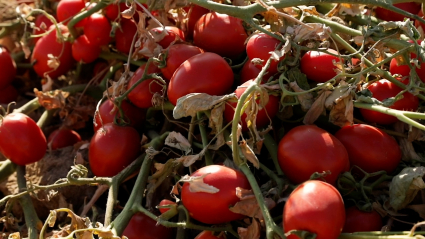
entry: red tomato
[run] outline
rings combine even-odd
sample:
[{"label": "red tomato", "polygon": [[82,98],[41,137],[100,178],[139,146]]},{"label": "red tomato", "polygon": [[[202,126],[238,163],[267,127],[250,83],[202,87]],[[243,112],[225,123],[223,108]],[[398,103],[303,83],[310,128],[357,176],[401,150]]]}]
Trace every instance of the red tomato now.
[{"label": "red tomato", "polygon": [[164,206],[173,205],[177,205],[176,202],[170,201],[172,200],[164,199],[160,201],[159,206],[159,210],[162,214],[170,210],[168,209],[170,208],[162,207]]},{"label": "red tomato", "polygon": [[133,215],[124,231],[123,232],[123,236],[125,236],[129,239],[170,239],[175,238],[174,232],[173,232],[172,228],[168,228],[163,226],[159,224],[154,220],[144,214],[140,212]]},{"label": "red tomato", "polygon": [[[158,40],[158,44],[162,46],[164,49],[169,47],[172,42],[179,39],[183,41],[185,41],[186,40],[184,34],[184,32],[180,29],[176,27],[172,26],[165,26],[165,29],[167,33],[159,42]],[[150,30],[151,34],[157,37],[162,34],[163,28],[161,27],[157,27]]]},{"label": "red tomato", "polygon": [[211,231],[203,231],[194,238],[196,239],[223,239],[226,237],[222,236],[219,237],[212,234],[214,233]]},{"label": "red tomato", "polygon": [[[263,65],[264,66],[272,54],[269,53],[275,51],[276,47],[280,44],[279,40],[264,33],[259,33],[250,37],[247,43],[246,48],[247,53],[249,60],[256,58],[258,58],[264,61],[262,66],[257,64],[257,67],[261,69]],[[269,74],[274,74],[278,72],[278,67],[279,62],[285,57],[281,57],[279,61],[272,60],[272,61],[268,70]]]},{"label": "red tomato", "polygon": [[184,8],[186,9],[188,14],[187,17],[187,31],[186,35],[188,39],[192,39],[193,35],[194,28],[197,21],[205,14],[210,12],[210,10],[195,4],[191,4],[190,7]]},{"label": "red tomato", "polygon": [[[64,24],[67,24],[71,18],[78,14],[79,12],[85,8],[85,1],[83,0],[61,0],[58,4],[56,12],[57,15],[57,19]],[[78,27],[82,27],[85,25],[86,19],[86,18],[85,18],[79,22],[74,26]]]},{"label": "red tomato", "polygon": [[[285,233],[294,230],[304,230],[317,234],[316,239],[337,239],[343,228],[345,220],[345,211],[343,199],[337,189],[331,185],[322,181],[314,180],[309,180],[298,186],[290,195],[284,207],[283,214],[283,222]],[[299,237],[294,235],[289,235],[287,239],[295,239]]]},{"label": "red tomato", "polygon": [[[255,80],[259,73],[260,73],[261,69],[262,66],[258,67],[258,65],[256,65],[249,60],[243,65],[243,66],[240,72],[240,84],[242,84],[250,80]],[[274,75],[274,74],[269,71],[263,76],[262,82],[261,80],[262,83],[266,83],[269,79],[270,77]]]},{"label": "red tomato", "polygon": [[401,159],[401,151],[399,146],[394,139],[383,131],[375,127],[364,124],[356,124],[352,126],[346,126],[340,129],[335,135],[345,147],[349,156],[350,164],[358,166],[367,172],[371,173],[383,170],[390,173],[397,167]]},{"label": "red tomato", "polygon": [[[406,64],[402,65],[398,65],[397,60],[394,58],[393,58],[390,63],[390,69],[389,67],[390,72],[393,76],[395,74],[399,74],[402,76],[409,76],[410,74],[410,69],[408,65]],[[416,67],[416,72],[421,80],[421,81],[425,82],[425,62],[423,62],[419,61],[420,65],[420,68]],[[416,58],[416,54],[412,53],[411,52],[410,57],[411,59]],[[418,42],[419,44],[421,43],[419,42]]]},{"label": "red tomato", "polygon": [[[35,27],[34,26],[33,33],[34,35],[38,35],[44,33],[53,23],[52,21],[43,14],[40,14],[36,16],[34,23]],[[34,43],[36,43],[40,37],[36,37],[38,38],[34,38]]]},{"label": "red tomato", "polygon": [[120,22],[120,24],[121,28],[116,30],[115,35],[115,43],[116,49],[120,52],[127,54],[129,54],[134,35],[137,33],[137,27],[136,23],[132,20],[122,18]]},{"label": "red tomato", "polygon": [[344,227],[342,232],[347,233],[361,232],[376,231],[381,231],[382,225],[382,219],[379,213],[374,210],[371,212],[367,212],[359,210],[355,205],[346,209],[346,219]]},{"label": "red tomato", "polygon": [[45,154],[47,147],[46,137],[35,121],[26,115],[21,113],[12,113],[5,116],[0,121],[0,150],[6,158],[19,165],[27,165],[41,160]]},{"label": "red tomato", "polygon": [[175,105],[177,104],[177,99],[190,93],[206,93],[212,95],[222,95],[227,93],[233,84],[234,78],[233,71],[225,60],[217,54],[209,52],[198,54],[188,59],[177,68],[170,81],[167,94],[171,103]]},{"label": "red tomato", "polygon": [[101,46],[106,45],[110,42],[111,38],[110,39],[110,34],[112,27],[108,19],[104,15],[97,13],[95,13],[89,16],[84,27],[84,33],[87,37],[87,38],[92,44]]},{"label": "red tomato", "polygon": [[188,59],[193,56],[204,52],[203,50],[198,47],[186,44],[177,44],[170,46],[166,51],[166,66],[160,69],[165,79],[169,80],[172,76],[176,70],[182,63]]},{"label": "red tomato", "polygon": [[60,128],[52,132],[49,136],[47,140],[49,148],[53,150],[66,147],[68,146],[72,146],[77,143],[81,141],[81,137],[76,131],[69,129],[64,128]]},{"label": "red tomato", "polygon": [[193,44],[208,52],[213,52],[221,56],[233,59],[237,58],[245,52],[245,42],[248,36],[243,26],[243,21],[235,17],[214,12],[211,12],[201,16],[194,26],[193,39]]},{"label": "red tomato", "polygon": [[81,35],[73,42],[72,47],[72,55],[75,60],[79,62],[87,63],[91,63],[97,59],[101,52],[101,48],[96,44],[92,44],[88,39],[86,35]]},{"label": "red tomato", "polygon": [[16,64],[9,52],[5,47],[1,46],[0,47],[0,70],[1,74],[0,79],[0,90],[3,89],[9,85],[14,79],[16,75]]},{"label": "red tomato", "polygon": [[[403,21],[405,17],[405,16],[402,15],[386,9],[379,7],[378,6],[375,10],[376,17],[386,21]],[[403,3],[400,3],[394,4],[394,6],[401,9],[411,13],[415,15],[419,12],[421,8],[421,4],[420,3],[412,2],[407,2]]]},{"label": "red tomato", "polygon": [[[269,100],[265,107],[260,109],[257,114],[256,123],[256,127],[259,128],[263,127],[269,124],[271,119],[276,115],[279,109],[279,98],[273,95],[269,95]],[[227,122],[229,122],[233,120],[234,115],[237,104],[236,102],[230,102],[225,105],[224,117]],[[249,85],[253,83],[252,81],[246,82],[235,90],[236,97],[239,99]],[[241,117],[241,123],[243,131],[249,130],[246,123],[246,118],[247,116],[245,112]],[[257,99],[256,102],[259,103],[259,99]]]},{"label": "red tomato", "polygon": [[[135,105],[140,108],[145,109],[153,106],[152,98],[155,93],[161,93],[163,87],[160,82],[152,78],[153,79],[147,79],[138,84],[128,95],[128,99]],[[132,76],[127,86],[127,90],[131,88],[137,81],[141,79],[144,73],[146,65],[141,65]],[[151,63],[146,74],[159,73],[160,71],[158,67]]]},{"label": "red tomato", "polygon": [[10,84],[3,88],[0,88],[0,104],[8,104],[12,102],[17,100],[18,96],[18,91]]},{"label": "red tomato", "polygon": [[[383,79],[373,83],[367,87],[372,93],[373,97],[381,101],[386,99],[392,97],[396,96],[402,89],[391,82],[387,80]],[[371,110],[364,109],[360,109],[360,111],[365,120],[369,122],[386,125],[394,123],[398,121],[397,117],[392,116],[382,113]],[[391,106],[389,108],[398,110],[415,111],[418,109],[419,104],[419,100],[417,96],[415,96],[408,92],[403,93],[403,98],[397,101]]]},{"label": "red tomato", "polygon": [[218,165],[210,165],[199,169],[190,176],[197,177],[207,174],[209,174],[202,179],[204,183],[219,189],[218,193],[192,192],[189,188],[189,182],[184,182],[181,192],[181,199],[183,204],[189,212],[191,217],[203,223],[210,224],[219,224],[241,219],[244,218],[244,215],[234,213],[228,209],[240,200],[236,195],[236,188],[251,189],[250,185],[245,175],[241,172],[234,169]]},{"label": "red tomato", "polygon": [[[334,61],[339,62],[339,58],[323,52],[315,51],[310,51],[302,56],[300,64],[300,69],[302,73],[306,74],[307,78],[314,81],[322,83],[327,81],[336,76],[337,74],[336,69],[338,68],[334,65]],[[337,54],[336,50],[328,49],[328,51],[332,53]]]},{"label": "red tomato", "polygon": [[312,174],[316,172],[321,173],[324,171],[329,171],[332,173],[324,178],[329,184],[335,184],[336,181],[340,173],[349,170],[349,160],[347,151],[342,143],[334,136],[319,127],[312,125],[302,125],[291,129],[281,140],[278,146],[278,158],[281,169],[290,180],[295,183],[301,183],[309,179]]},{"label": "red tomato", "polygon": [[102,128],[106,131],[100,130],[96,131],[90,142],[89,151],[89,162],[91,170],[96,177],[113,177],[134,161],[139,154],[140,150],[140,137],[137,131],[133,127],[125,126],[119,126],[113,123],[108,123]]},{"label": "red tomato", "polygon": [[[419,28],[420,25],[425,32],[425,24],[417,20],[415,20],[415,27],[418,28]],[[422,9],[421,9],[418,14],[418,16],[422,18],[423,19],[424,19],[424,15]]]}]

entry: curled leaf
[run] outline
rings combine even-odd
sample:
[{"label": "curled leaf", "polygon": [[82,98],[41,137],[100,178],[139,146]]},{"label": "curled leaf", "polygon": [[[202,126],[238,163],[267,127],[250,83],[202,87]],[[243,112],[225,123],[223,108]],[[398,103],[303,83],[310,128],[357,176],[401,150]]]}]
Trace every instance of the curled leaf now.
[{"label": "curled leaf", "polygon": [[69,92],[65,92],[60,90],[50,91],[46,92],[40,91],[35,88],[34,87],[34,92],[40,104],[48,110],[53,109],[63,108],[65,105],[66,98],[69,96]]},{"label": "curled leaf", "polygon": [[314,102],[311,107],[307,112],[304,118],[303,123],[307,125],[312,124],[319,118],[319,116],[325,113],[325,102],[329,95],[331,95],[332,91],[328,90],[324,90],[326,91],[321,91],[319,96]]},{"label": "curled leaf", "polygon": [[260,166],[259,161],[255,154],[249,145],[247,144],[245,140],[244,140],[240,142],[239,145],[241,149],[241,151],[245,158],[250,162],[258,169]]},{"label": "curled leaf", "polygon": [[301,105],[301,107],[304,111],[308,111],[312,106],[313,102],[313,95],[310,93],[301,93],[306,91],[302,89],[298,86],[297,82],[290,82],[289,85],[294,92],[298,92],[302,94],[297,95],[297,97]]},{"label": "curled leaf", "polygon": [[202,192],[209,193],[213,194],[219,192],[219,189],[211,185],[206,184],[203,180],[209,173],[199,176],[192,176],[186,175],[182,177],[179,181],[180,182],[185,182],[189,183],[189,190],[192,192]]},{"label": "curled leaf", "polygon": [[261,235],[261,224],[255,219],[253,219],[251,224],[246,228],[239,227],[238,230],[238,234],[240,239],[259,239]]},{"label": "curled leaf", "polygon": [[231,94],[222,96],[212,96],[205,93],[191,93],[181,97],[177,100],[177,104],[173,111],[173,116],[175,119],[179,119],[183,117],[191,116],[195,116],[197,112],[202,111],[210,110],[211,109],[218,104],[222,103],[230,99],[236,99],[235,95]]},{"label": "curled leaf", "polygon": [[191,145],[189,142],[181,133],[172,131],[174,132],[170,132],[166,139],[165,140],[165,145],[179,149],[183,151],[187,154],[191,152],[192,150]]},{"label": "curled leaf", "polygon": [[407,167],[403,169],[400,173],[393,178],[389,188],[390,204],[395,210],[398,210],[406,207],[415,197],[420,190],[425,189],[425,182],[423,181],[423,177],[425,174],[425,167]]}]

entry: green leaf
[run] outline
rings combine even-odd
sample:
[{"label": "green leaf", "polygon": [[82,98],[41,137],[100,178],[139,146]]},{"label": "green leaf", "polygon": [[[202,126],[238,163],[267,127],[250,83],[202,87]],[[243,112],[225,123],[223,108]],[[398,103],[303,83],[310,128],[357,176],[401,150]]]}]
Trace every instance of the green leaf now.
[{"label": "green leaf", "polygon": [[288,78],[290,81],[291,82],[295,81],[301,89],[305,90],[309,90],[310,88],[306,75],[300,71],[300,69],[296,67],[293,67],[287,71],[287,74]]},{"label": "green leaf", "polygon": [[425,188],[425,184],[423,180],[423,176],[425,175],[425,167],[408,167],[403,169],[400,173],[393,178],[392,182],[389,187],[390,205],[396,210],[404,208],[413,200],[419,191]]}]

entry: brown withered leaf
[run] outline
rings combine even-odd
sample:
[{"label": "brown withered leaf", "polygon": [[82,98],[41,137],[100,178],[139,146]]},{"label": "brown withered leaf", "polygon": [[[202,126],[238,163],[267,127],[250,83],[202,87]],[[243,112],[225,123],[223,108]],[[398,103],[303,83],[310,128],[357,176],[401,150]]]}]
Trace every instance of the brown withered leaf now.
[{"label": "brown withered leaf", "polygon": [[175,119],[179,119],[183,117],[192,116],[196,116],[196,112],[210,110],[218,104],[223,103],[228,100],[232,99],[236,99],[235,94],[231,94],[222,96],[215,96],[209,95],[205,93],[190,93],[178,99],[176,106],[173,111],[173,116]]},{"label": "brown withered leaf", "polygon": [[[418,134],[418,133],[422,132],[421,130],[416,128],[417,127],[409,127],[406,123],[399,121],[394,124],[394,130],[398,132],[404,134],[405,132],[405,128],[412,128],[410,129],[412,130],[406,129],[409,130],[409,137],[405,138],[401,137],[398,137],[398,140],[399,144],[402,154],[402,160],[409,162],[413,160],[421,160],[421,157],[417,154],[412,142],[416,139],[415,138]],[[416,133],[410,133],[414,131]]]},{"label": "brown withered leaf", "polygon": [[198,154],[182,156],[182,157],[176,159],[175,161],[179,163],[182,163],[185,167],[189,167],[191,165],[196,162],[196,161],[201,159],[205,152],[204,150],[206,149],[206,148]]},{"label": "brown withered leaf", "polygon": [[165,145],[167,145],[171,147],[179,149],[185,152],[186,155],[192,151],[191,145],[189,142],[181,133],[172,131],[174,132],[170,132],[166,139],[165,140]]},{"label": "brown withered leaf", "polygon": [[323,41],[329,38],[330,33],[332,32],[331,29],[323,24],[319,23],[308,23],[304,25],[297,25],[293,27],[288,27],[286,32],[294,36],[294,41],[297,42],[301,42],[307,40],[314,40]]},{"label": "brown withered leaf", "polygon": [[354,110],[353,99],[351,95],[342,100],[338,101],[336,105],[331,109],[329,117],[329,121],[332,123],[341,127],[348,125],[352,125],[353,123],[353,118],[354,120],[353,113]]},{"label": "brown withered leaf", "polygon": [[188,182],[189,184],[189,190],[192,192],[202,192],[214,194],[220,191],[219,189],[211,185],[206,184],[203,180],[205,177],[209,175],[209,173],[199,176],[192,176],[186,175],[182,177],[179,181],[180,182]]},{"label": "brown withered leaf", "polygon": [[[238,187],[237,189],[236,187],[236,195],[242,199],[233,206],[228,209],[232,211],[233,212],[237,213],[251,217],[256,218],[260,220],[263,220],[264,216],[263,218],[262,212],[255,197],[254,193],[250,190],[242,189]],[[270,198],[265,198],[265,203],[267,207],[269,210],[275,207],[276,203]]]},{"label": "brown withered leaf", "polygon": [[209,126],[212,130],[211,132],[212,134],[216,134],[216,140],[214,144],[208,146],[209,149],[217,150],[222,146],[225,144],[225,139],[223,133],[219,133],[222,129],[223,125],[223,113],[225,109],[225,104],[218,104],[212,108],[209,120]]},{"label": "brown withered leaf", "polygon": [[361,14],[364,8],[364,5],[357,4],[339,3],[329,12],[325,15],[328,17],[331,17],[337,15],[346,15],[355,16]]},{"label": "brown withered leaf", "polygon": [[38,89],[34,88],[34,92],[41,106],[42,106],[47,109],[45,110],[57,109],[65,107],[66,102],[66,98],[70,95],[69,92],[65,92],[60,90],[49,91],[47,92],[39,91]]},{"label": "brown withered leaf", "polygon": [[52,70],[50,71],[53,71],[57,69],[59,67],[60,63],[59,59],[58,57],[51,54],[48,54],[47,66],[48,65]]},{"label": "brown withered leaf", "polygon": [[[297,95],[297,97],[301,105],[301,107],[304,111],[308,111],[312,106],[313,102],[313,95],[310,93],[305,93]],[[298,86],[298,85],[295,81],[289,83],[290,88],[295,92],[305,92],[305,90],[304,90]]]},{"label": "brown withered leaf", "polygon": [[324,90],[319,93],[319,95],[312,105],[310,109],[307,112],[304,118],[303,123],[307,125],[313,124],[319,117],[321,115],[325,113],[325,101],[332,92],[333,91],[328,90]]},{"label": "brown withered leaf", "polygon": [[238,227],[238,234],[240,239],[259,239],[261,235],[261,225],[256,219],[252,219],[252,223],[246,228]]},{"label": "brown withered leaf", "polygon": [[255,154],[251,148],[246,142],[245,140],[241,140],[243,141],[239,142],[239,145],[241,149],[241,151],[245,158],[250,162],[258,169],[260,166],[259,160],[258,159]]},{"label": "brown withered leaf", "polygon": [[314,6],[308,6],[302,5],[297,7],[303,11],[303,14],[307,15],[320,16],[320,14],[316,9]]}]

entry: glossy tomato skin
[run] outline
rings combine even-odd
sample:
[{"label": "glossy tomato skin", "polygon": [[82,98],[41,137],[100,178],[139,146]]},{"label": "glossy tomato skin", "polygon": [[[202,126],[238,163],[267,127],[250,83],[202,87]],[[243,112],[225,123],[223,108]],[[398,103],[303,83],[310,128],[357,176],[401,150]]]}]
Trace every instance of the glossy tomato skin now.
[{"label": "glossy tomato skin", "polygon": [[16,75],[17,70],[15,61],[14,61],[9,52],[5,47],[1,46],[0,47],[0,69],[1,73],[0,80],[0,89],[3,89],[11,83],[14,79]]},{"label": "glossy tomato skin", "polygon": [[[373,83],[367,87],[372,93],[373,97],[381,101],[386,99],[392,97],[396,96],[402,89],[391,82],[387,80],[383,79]],[[360,111],[365,120],[369,122],[385,125],[389,125],[398,121],[396,117],[382,113],[366,109],[360,109]],[[419,104],[419,100],[417,96],[415,96],[408,92],[403,93],[403,98],[397,101],[391,106],[389,108],[398,110],[413,111],[417,111]]]},{"label": "glossy tomato skin", "polygon": [[15,87],[10,84],[4,88],[0,88],[0,104],[8,104],[11,102],[16,101],[19,95],[18,92]]},{"label": "glossy tomato skin", "polygon": [[[337,75],[336,69],[337,69],[333,62],[338,62],[340,61],[338,57],[329,54],[324,52],[314,51],[310,51],[305,53],[301,59],[300,66],[301,72],[306,74],[307,78],[316,82],[322,83],[328,81]],[[337,54],[335,50],[330,49],[327,51]]]},{"label": "glossy tomato skin", "polygon": [[227,93],[233,84],[234,78],[233,71],[225,60],[217,54],[209,52],[198,54],[190,58],[184,62],[177,68],[170,81],[167,93],[169,100],[173,105],[177,105],[177,99],[190,93],[206,93],[212,95],[223,95]]},{"label": "glossy tomato skin", "polygon": [[110,34],[112,27],[108,19],[108,18],[103,15],[98,13],[95,13],[89,16],[84,27],[84,33],[87,37],[87,38],[92,44],[100,46],[106,45],[111,41]]},{"label": "glossy tomato skin", "polygon": [[201,16],[194,26],[193,39],[193,43],[207,52],[213,52],[221,56],[233,59],[235,59],[245,52],[245,41],[248,36],[242,24],[242,20],[228,15],[212,12]]},{"label": "glossy tomato skin", "polygon": [[[43,33],[47,31],[45,30],[48,29],[53,23],[50,19],[43,14],[40,14],[36,16],[34,23],[35,27],[34,26],[33,33],[34,35],[38,35]],[[40,37],[36,37],[38,38],[32,38],[35,40],[32,42],[36,43]],[[43,28],[42,26],[43,24]]]},{"label": "glossy tomato skin", "polygon": [[134,20],[126,19],[122,18],[120,22],[121,29],[120,27],[115,33],[115,46],[118,51],[127,54],[129,54],[133,38],[137,31],[137,26]]},{"label": "glossy tomato skin", "polygon": [[[340,234],[345,222],[345,211],[343,199],[337,189],[333,186],[322,181],[314,180],[309,180],[298,186],[290,195],[284,207],[283,214],[283,222],[285,233],[286,233],[292,230],[305,230],[314,233],[317,235],[316,239],[336,239]],[[289,235],[287,239],[295,239],[299,237],[294,235]]]},{"label": "glossy tomato skin", "polygon": [[[136,106],[142,109],[146,109],[153,106],[152,98],[155,93],[161,93],[163,87],[161,83],[157,80],[152,78],[153,79],[147,79],[143,81],[134,88],[128,95],[128,99]],[[144,73],[146,65],[141,65],[132,76],[127,86],[127,90],[131,88],[137,81],[141,79]],[[152,63],[151,63],[148,68],[147,74],[158,73],[160,72],[159,68]]]},{"label": "glossy tomato skin", "polygon": [[161,208],[162,206],[173,205],[177,205],[176,202],[166,199],[164,199],[160,201],[159,206],[160,206],[159,210],[161,213],[162,214],[170,210],[169,208]]},{"label": "glossy tomato skin", "polygon": [[[254,64],[252,61],[248,60],[243,66],[240,72],[240,84],[242,84],[250,80],[255,80],[256,78],[259,74],[261,70],[262,67],[263,66]],[[260,82],[265,83],[269,80],[270,77],[274,75],[274,74],[268,71],[263,77],[262,81]]]},{"label": "glossy tomato skin", "polygon": [[72,47],[72,55],[74,59],[75,60],[79,62],[88,63],[94,62],[97,59],[101,52],[101,48],[96,44],[92,44],[88,39],[86,35],[81,35],[73,42]]},{"label": "glossy tomato skin", "polygon": [[[264,61],[262,65],[257,65],[260,69],[264,66],[271,55],[270,52],[273,52],[280,43],[279,40],[264,33],[259,33],[250,37],[247,43],[246,48],[247,54],[250,61],[255,58],[259,58]],[[268,69],[269,74],[274,74],[278,72],[278,63],[285,57],[281,57],[279,61],[272,60]]]},{"label": "glossy tomato skin", "polygon": [[367,212],[359,210],[355,205],[346,209],[346,219],[344,227],[342,232],[347,233],[361,232],[376,231],[381,231],[383,225],[381,216],[374,210],[371,212]]},{"label": "glossy tomato skin", "polygon": [[61,128],[52,132],[49,136],[47,140],[49,148],[53,150],[59,149],[64,147],[71,146],[82,140],[80,135],[75,131],[70,129],[62,128]]},{"label": "glossy tomato skin", "polygon": [[123,236],[125,236],[129,239],[170,239],[175,238],[175,234],[172,229],[173,228],[168,228],[161,225],[157,225],[157,222],[144,214],[140,212],[133,215],[123,232]]},{"label": "glossy tomato skin", "polygon": [[[71,18],[78,14],[84,7],[85,9],[85,1],[83,0],[61,0],[58,5],[57,8],[56,12],[58,20],[64,24],[67,24]],[[84,26],[86,22],[86,18],[84,18],[84,19],[77,23],[75,27],[82,27]]]},{"label": "glossy tomato skin", "polygon": [[[376,17],[386,21],[403,21],[405,17],[405,16],[383,8],[379,7],[378,6],[375,10]],[[394,6],[401,9],[416,15],[418,14],[421,8],[421,7],[420,3],[412,2],[406,2],[404,3],[400,3],[394,4]]]},{"label": "glossy tomato skin", "polygon": [[189,212],[191,217],[203,223],[210,224],[219,224],[241,219],[244,218],[244,215],[234,213],[228,209],[241,200],[236,195],[236,188],[251,189],[250,185],[245,175],[241,172],[234,169],[219,165],[210,165],[199,169],[190,176],[198,176],[209,174],[203,178],[203,182],[220,190],[216,193],[196,192],[190,192],[188,181],[184,183],[181,192],[181,199],[183,204]]},{"label": "glossy tomato skin", "polygon": [[[172,26],[165,26],[165,31],[168,33],[158,42],[159,46],[160,44],[164,49],[169,47],[171,44],[173,42],[180,39],[180,40],[184,41],[186,40],[184,34],[184,32],[180,29],[176,27]],[[150,32],[154,35],[158,35],[162,34],[163,29],[161,28],[163,27],[157,27],[150,30]]]},{"label": "glossy tomato skin", "polygon": [[365,124],[356,124],[352,126],[346,126],[340,129],[335,135],[346,148],[349,156],[350,164],[358,166],[369,173],[385,170],[387,173],[391,173],[398,165],[401,159],[401,151],[399,146],[393,138],[383,131],[375,127]]},{"label": "glossy tomato skin", "polygon": [[188,39],[192,39],[193,35],[194,28],[196,23],[199,19],[199,18],[205,14],[210,12],[210,10],[195,4],[191,4],[190,7],[186,8],[188,15],[187,26],[187,30],[186,35]]},{"label": "glossy tomato skin", "polygon": [[96,131],[90,142],[89,151],[89,162],[91,170],[96,177],[113,177],[134,161],[139,154],[140,150],[140,137],[137,131],[133,127],[125,126],[119,126],[113,123],[104,124],[103,130]]},{"label": "glossy tomato skin", "polygon": [[186,44],[174,44],[167,49],[166,57],[166,66],[160,69],[165,79],[170,80],[172,76],[176,70],[182,63],[188,59],[193,56],[204,52],[201,48],[194,46]]},{"label": "glossy tomato skin", "polygon": [[295,183],[301,183],[309,179],[312,174],[316,172],[321,173],[328,170],[332,173],[324,178],[327,182],[334,185],[340,173],[349,170],[349,160],[347,151],[342,143],[337,138],[326,131],[314,125],[302,125],[291,129],[280,141],[278,147],[278,158],[281,169],[290,180]]},{"label": "glossy tomato skin", "polygon": [[12,113],[5,116],[2,121],[0,119],[0,150],[6,158],[19,165],[27,165],[41,160],[45,154],[47,147],[47,143],[45,135],[35,121],[26,115],[21,113]]},{"label": "glossy tomato skin", "polygon": [[211,231],[202,231],[202,232],[198,234],[195,238],[196,239],[224,239],[224,236],[220,236],[220,237],[213,235],[213,232]]}]

